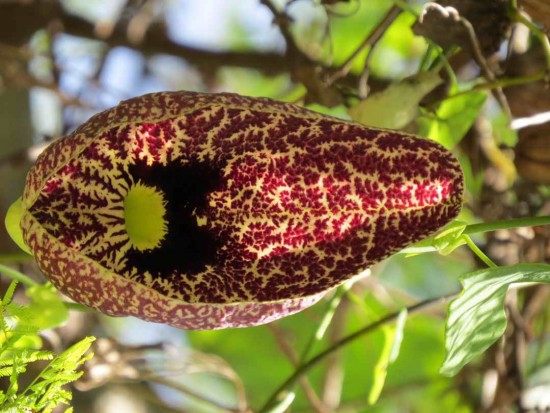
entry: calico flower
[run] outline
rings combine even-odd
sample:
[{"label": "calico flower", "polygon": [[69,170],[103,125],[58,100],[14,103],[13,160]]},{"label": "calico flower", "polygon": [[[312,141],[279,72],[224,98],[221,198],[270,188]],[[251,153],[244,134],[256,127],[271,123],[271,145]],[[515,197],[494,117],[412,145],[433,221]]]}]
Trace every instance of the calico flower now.
[{"label": "calico flower", "polygon": [[326,292],[402,248],[434,233],[458,214],[461,207],[463,186],[461,170],[455,158],[439,144],[397,132],[373,129],[272,100],[234,95],[175,92],[151,94],[131,99],[90,119],[73,133],[47,147],[29,173],[20,207],[22,243],[31,251],[42,271],[58,289],[78,302],[113,316],[130,315],[187,329],[208,329],[248,326],[265,323],[301,310],[317,302]]}]

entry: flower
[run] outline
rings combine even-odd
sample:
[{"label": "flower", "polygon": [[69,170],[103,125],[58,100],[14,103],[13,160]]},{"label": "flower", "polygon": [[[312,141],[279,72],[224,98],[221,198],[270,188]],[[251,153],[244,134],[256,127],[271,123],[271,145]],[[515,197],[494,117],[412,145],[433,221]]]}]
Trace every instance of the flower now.
[{"label": "flower", "polygon": [[374,129],[330,117],[285,103],[230,94],[204,94],[187,92],[154,93],[131,99],[90,119],[70,135],[48,146],[29,173],[22,201],[20,225],[24,243],[33,254],[42,271],[58,289],[76,301],[113,316],[130,315],[187,329],[209,329],[259,325],[299,311],[317,302],[328,291],[404,247],[434,233],[458,214],[462,204],[463,178],[458,162],[447,150],[433,142],[394,131]]}]

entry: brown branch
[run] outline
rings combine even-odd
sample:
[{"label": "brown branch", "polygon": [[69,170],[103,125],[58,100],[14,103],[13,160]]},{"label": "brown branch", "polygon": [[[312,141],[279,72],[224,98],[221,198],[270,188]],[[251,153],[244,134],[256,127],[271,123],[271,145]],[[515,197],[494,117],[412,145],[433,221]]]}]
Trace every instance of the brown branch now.
[{"label": "brown branch", "polygon": [[[150,26],[139,43],[133,42],[125,25],[118,25],[113,28],[113,32],[108,38],[100,39],[111,47],[122,46],[138,49],[141,53],[148,55],[164,53],[180,57],[197,66],[204,66],[209,68],[227,66],[245,67],[258,70],[267,75],[274,75],[288,70],[286,60],[283,55],[272,52],[228,52],[208,51],[175,43],[168,36],[163,25],[154,24]],[[94,25],[79,17],[63,13],[60,18],[67,34],[86,38],[97,39]]]},{"label": "brown branch", "polygon": [[[134,31],[130,25],[131,21],[119,22],[107,32],[99,30],[97,25],[77,16],[70,14],[56,2],[41,2],[26,4],[14,3],[0,4],[0,38],[4,42],[12,45],[19,46],[27,42],[32,34],[55,21],[60,22],[65,33],[75,36],[102,41],[110,47],[122,46],[137,49],[145,55],[162,54],[168,54],[180,57],[197,66],[214,69],[224,66],[244,67],[260,71],[266,75],[274,75],[289,71],[288,61],[284,55],[276,52],[250,51],[243,52],[221,51],[211,51],[179,44],[170,39],[163,24],[151,24],[142,36],[136,36]],[[106,33],[103,38],[101,32]]]},{"label": "brown branch", "polygon": [[279,11],[273,3],[269,0],[260,0],[260,3],[269,9],[272,14],[274,18],[274,24],[276,24],[280,31],[284,39],[286,44],[287,50],[286,52],[288,56],[297,55],[302,55],[302,52],[298,48],[290,31],[289,26],[292,20],[285,12]]}]

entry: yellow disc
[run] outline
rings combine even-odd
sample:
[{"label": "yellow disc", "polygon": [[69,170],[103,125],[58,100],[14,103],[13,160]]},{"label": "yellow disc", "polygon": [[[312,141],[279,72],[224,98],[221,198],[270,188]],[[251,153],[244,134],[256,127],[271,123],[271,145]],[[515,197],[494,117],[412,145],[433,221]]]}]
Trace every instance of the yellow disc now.
[{"label": "yellow disc", "polygon": [[131,243],[134,247],[141,251],[157,248],[167,233],[167,224],[165,219],[166,211],[166,203],[163,192],[157,189],[139,183],[131,188],[124,201],[125,226]]}]

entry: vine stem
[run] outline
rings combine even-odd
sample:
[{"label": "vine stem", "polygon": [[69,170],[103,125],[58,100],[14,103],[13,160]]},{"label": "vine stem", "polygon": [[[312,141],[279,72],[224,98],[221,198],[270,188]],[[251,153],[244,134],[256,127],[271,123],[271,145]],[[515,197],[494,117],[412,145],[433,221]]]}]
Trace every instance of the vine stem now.
[{"label": "vine stem", "polygon": [[484,262],[489,268],[497,268],[498,266],[484,253],[481,250],[472,240],[468,235],[464,235],[463,238],[468,246],[480,260]]},{"label": "vine stem", "polygon": [[3,273],[13,279],[20,282],[25,285],[28,286],[33,286],[38,285],[38,283],[29,277],[22,273],[8,266],[1,264],[0,265],[0,273]]},{"label": "vine stem", "polygon": [[528,227],[535,226],[550,225],[550,216],[541,216],[539,217],[532,217],[493,221],[475,224],[467,225],[462,234],[466,235],[488,232],[498,230],[511,229],[521,227]]},{"label": "vine stem", "polygon": [[[403,310],[401,310],[390,314],[373,323],[372,323],[341,339],[323,351],[299,365],[292,374],[272,395],[261,409],[256,413],[269,413],[275,406],[279,400],[284,400],[298,380],[299,378],[328,357],[348,344],[365,335],[375,331],[382,326],[398,319]],[[445,302],[457,296],[457,293],[447,295],[425,300],[406,308],[409,314],[414,313],[433,305]]]}]

